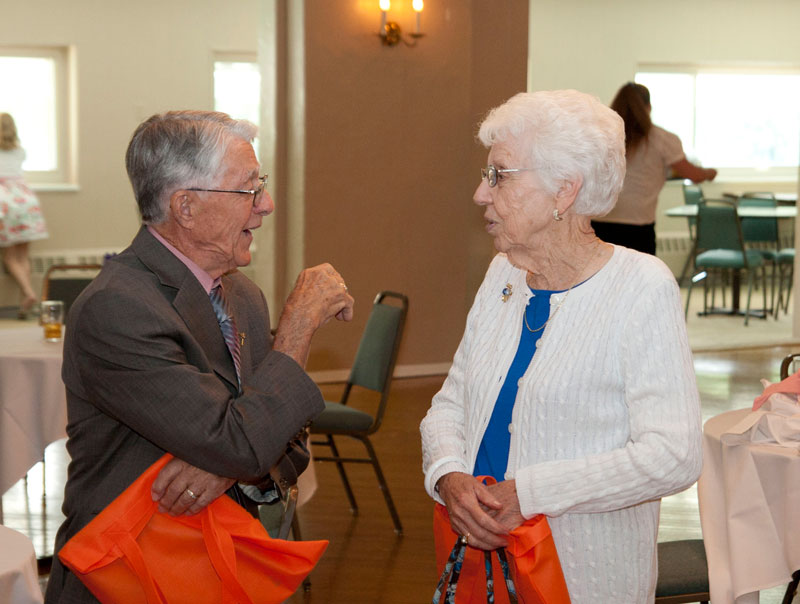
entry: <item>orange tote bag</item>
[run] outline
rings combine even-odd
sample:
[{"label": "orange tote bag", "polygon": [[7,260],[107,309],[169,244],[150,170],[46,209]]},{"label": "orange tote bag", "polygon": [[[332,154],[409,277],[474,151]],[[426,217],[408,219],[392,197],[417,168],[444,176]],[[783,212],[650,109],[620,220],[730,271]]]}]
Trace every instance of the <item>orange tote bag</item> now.
[{"label": "orange tote bag", "polygon": [[[522,604],[569,604],[570,599],[554,542],[545,516],[538,515],[512,530],[509,535],[509,544],[505,547],[518,602]],[[456,604],[486,604],[487,598],[484,550],[468,547],[462,564],[455,597]],[[459,535],[452,530],[447,508],[437,503],[434,510],[434,534],[438,572],[440,576]],[[492,556],[492,567],[495,587],[494,600],[497,604],[509,604],[509,598],[502,579],[503,575],[497,556]],[[494,478],[479,477],[492,484]]]},{"label": "orange tote bag", "polygon": [[197,515],[174,517],[157,511],[158,504],[151,499],[150,488],[159,472],[173,456],[167,454],[154,464],[94,519],[66,543],[59,553],[60,560],[80,578],[97,599],[106,604],[206,604],[278,604],[290,596],[319,560],[328,545],[327,541],[298,542],[272,539],[260,523],[229,497],[221,496]]}]

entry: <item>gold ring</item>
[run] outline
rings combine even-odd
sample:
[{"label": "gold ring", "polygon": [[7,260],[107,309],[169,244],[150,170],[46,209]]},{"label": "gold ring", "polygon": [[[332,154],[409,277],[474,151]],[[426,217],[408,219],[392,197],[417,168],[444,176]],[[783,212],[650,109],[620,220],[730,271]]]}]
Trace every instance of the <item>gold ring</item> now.
[{"label": "gold ring", "polygon": [[196,500],[198,497],[199,496],[195,494],[188,488],[186,488],[185,491],[191,498]]},{"label": "gold ring", "polygon": [[471,536],[469,532],[466,533],[466,534],[461,537],[462,541],[465,545],[468,545],[469,543],[470,536]]}]

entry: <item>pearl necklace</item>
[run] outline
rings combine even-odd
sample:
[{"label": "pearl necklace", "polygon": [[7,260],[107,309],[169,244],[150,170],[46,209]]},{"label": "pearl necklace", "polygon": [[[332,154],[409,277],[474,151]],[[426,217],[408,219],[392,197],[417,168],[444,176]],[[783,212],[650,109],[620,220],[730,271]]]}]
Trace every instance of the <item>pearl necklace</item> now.
[{"label": "pearl necklace", "polygon": [[570,293],[575,286],[581,283],[580,278],[591,260],[592,256],[589,257],[580,270],[578,274],[578,280],[570,286],[558,304],[553,312],[541,326],[535,329],[531,328],[527,320],[527,305],[525,308],[523,315],[524,324],[528,331],[532,333],[535,333],[544,329],[549,322],[554,319],[561,307],[565,302]]}]

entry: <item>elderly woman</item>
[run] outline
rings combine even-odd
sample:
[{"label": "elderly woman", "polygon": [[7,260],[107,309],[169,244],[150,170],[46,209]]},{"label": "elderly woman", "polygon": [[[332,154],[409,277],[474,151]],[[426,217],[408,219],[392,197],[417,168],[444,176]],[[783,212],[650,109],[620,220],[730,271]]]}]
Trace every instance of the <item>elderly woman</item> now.
[{"label": "elderly woman", "polygon": [[[594,98],[576,91],[521,93],[490,112],[481,126],[478,138],[491,151],[473,200],[484,209],[486,227],[498,251],[477,294],[448,377],[421,425],[425,487],[430,495],[448,507],[452,529],[476,548],[493,549],[505,545],[507,532],[538,513],[548,518],[572,602],[652,602],[656,579],[656,541],[661,497],[683,490],[697,479],[701,466],[699,401],[677,283],[665,265],[654,257],[603,242],[595,236],[589,222],[612,209],[623,182],[626,162],[622,118]],[[479,475],[493,475],[499,483],[488,487],[474,479]]]}]

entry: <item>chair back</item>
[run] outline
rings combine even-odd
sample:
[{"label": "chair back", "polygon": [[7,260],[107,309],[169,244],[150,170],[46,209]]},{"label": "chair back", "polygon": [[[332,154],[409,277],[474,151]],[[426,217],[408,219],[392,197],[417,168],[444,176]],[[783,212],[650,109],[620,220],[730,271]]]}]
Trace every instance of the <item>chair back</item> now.
[{"label": "chair back", "polygon": [[[741,222],[743,237],[745,242],[769,242],[773,244],[776,251],[780,246],[779,243],[778,218],[754,218],[742,217]],[[737,204],[741,207],[763,207],[774,208],[778,206],[777,201],[773,193],[745,193],[739,199]]]},{"label": "chair back", "polygon": [[74,301],[83,290],[96,276],[103,266],[99,264],[58,264],[50,266],[44,277],[41,296],[41,300],[61,300],[64,304],[64,312],[65,318]]},{"label": "chair back", "polygon": [[[701,186],[694,184],[691,180],[685,179],[682,184],[685,205],[698,205],[703,202],[704,198]],[[687,217],[691,236],[694,236],[693,230],[696,228],[696,217]]]},{"label": "chair back", "polygon": [[744,246],[741,225],[737,212],[735,203],[724,200],[706,200],[698,205],[696,246],[698,252],[713,249],[735,250],[744,253]]},{"label": "chair back", "polygon": [[800,353],[793,353],[783,357],[780,368],[780,378],[781,380],[785,379],[797,371],[797,363],[800,362]]},{"label": "chair back", "polygon": [[702,190],[700,186],[695,184],[690,180],[684,180],[682,185],[683,189],[684,200],[686,205],[696,205],[702,202],[704,198]]},{"label": "chair back", "polygon": [[[371,431],[376,430],[380,424],[388,397],[394,368],[398,353],[408,308],[408,299],[404,294],[388,291],[382,291],[376,297],[359,345],[347,384],[343,393],[341,402],[345,404],[352,386],[358,386],[382,393],[381,400]],[[390,299],[399,302],[399,305],[385,303]]]}]

